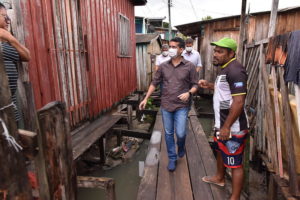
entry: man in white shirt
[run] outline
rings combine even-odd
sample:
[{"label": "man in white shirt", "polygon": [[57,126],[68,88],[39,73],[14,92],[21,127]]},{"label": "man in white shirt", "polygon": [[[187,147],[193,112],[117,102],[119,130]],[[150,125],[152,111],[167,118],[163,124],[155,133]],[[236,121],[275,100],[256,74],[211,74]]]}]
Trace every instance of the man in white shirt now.
[{"label": "man in white shirt", "polygon": [[202,69],[201,57],[200,56],[199,52],[193,49],[193,44],[194,40],[191,38],[187,38],[185,42],[186,43],[186,47],[182,55],[184,58],[185,59],[193,63],[196,67],[196,70],[199,74],[200,69]]},{"label": "man in white shirt", "polygon": [[169,46],[166,44],[162,45],[162,47],[161,51],[162,51],[161,55],[159,55],[156,57],[155,70],[156,71],[157,71],[160,64],[162,64],[162,63],[167,61],[170,60],[169,51]]}]

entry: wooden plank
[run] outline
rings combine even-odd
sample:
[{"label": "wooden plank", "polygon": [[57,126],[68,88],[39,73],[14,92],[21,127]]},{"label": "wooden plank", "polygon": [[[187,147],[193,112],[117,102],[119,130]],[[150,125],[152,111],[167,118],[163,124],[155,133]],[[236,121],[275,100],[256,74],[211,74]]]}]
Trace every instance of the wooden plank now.
[{"label": "wooden plank", "polygon": [[289,185],[290,191],[292,195],[300,195],[296,169],[295,153],[295,149],[294,147],[292,127],[290,124],[292,121],[290,104],[289,103],[288,90],[283,78],[284,75],[283,68],[279,67],[280,85],[282,97],[283,111],[285,126],[286,132],[285,130],[286,136],[286,147],[288,155],[288,167],[289,181]]},{"label": "wooden plank", "polygon": [[275,131],[274,124],[273,113],[269,88],[269,77],[266,68],[265,61],[264,48],[263,44],[261,44],[260,49],[260,69],[262,73],[263,82],[264,86],[264,90],[266,108],[265,116],[267,120],[267,127],[268,127],[266,132],[268,133],[268,151],[270,152],[270,156],[269,159],[271,159],[274,169],[278,169],[277,150],[275,135]]},{"label": "wooden plank", "polygon": [[[211,175],[215,174],[217,169],[217,165],[216,160],[209,144],[202,127],[197,117],[195,116],[191,116],[190,118],[190,122],[195,136],[198,147],[198,148],[202,150],[199,151],[202,158],[205,158],[205,162],[203,162],[206,173],[206,174]],[[224,190],[219,187],[215,185],[211,184],[211,188],[213,195],[214,199],[223,199],[226,195]]]},{"label": "wooden plank", "polygon": [[281,142],[281,138],[280,117],[279,104],[278,97],[277,78],[275,72],[275,66],[272,66],[271,73],[273,90],[274,92],[274,106],[275,110],[276,134],[277,152],[278,166],[279,166],[277,172],[279,173],[280,177],[283,177],[283,166],[282,155]]},{"label": "wooden plank", "polygon": [[162,115],[157,115],[155,124],[154,126],[152,135],[148,149],[148,153],[145,161],[145,165],[144,174],[140,184],[139,187],[137,198],[137,200],[155,200],[156,198],[157,185],[158,173],[158,168],[160,157],[161,141],[163,133]]},{"label": "wooden plank", "polygon": [[78,187],[87,188],[97,188],[104,189],[106,194],[106,199],[109,200],[115,200],[116,198],[115,187],[115,183],[114,179],[110,178],[98,177],[88,177],[78,176],[77,179],[77,183]]},{"label": "wooden plank", "polygon": [[208,175],[206,172],[203,162],[203,160],[206,161],[206,160],[207,159],[202,157],[200,152],[203,149],[199,149],[196,140],[194,133],[191,126],[190,121],[189,122],[189,134],[187,135],[186,142],[186,149],[188,164],[191,182],[193,190],[193,192],[194,200],[199,200],[203,199],[208,200],[212,200],[214,199],[210,185],[206,183],[201,180],[204,176]]},{"label": "wooden plank", "polygon": [[89,126],[83,130],[79,132],[72,137],[73,155],[74,159],[76,159],[83,153],[93,144],[111,128],[117,121],[121,119],[121,116],[111,115],[108,114],[100,118],[94,122]]},{"label": "wooden plank", "polygon": [[190,110],[188,115],[191,116],[197,116],[197,114],[193,105]]},{"label": "wooden plank", "polygon": [[158,183],[157,188],[157,195],[156,199],[159,200],[181,200],[183,199],[188,200],[192,200],[193,198],[192,194],[192,190],[188,174],[189,174],[185,157],[177,160],[177,167],[175,171],[173,172],[169,172],[167,168],[168,162],[167,148],[166,146],[165,137],[162,137],[161,152],[161,154],[159,166]]},{"label": "wooden plank", "polygon": [[68,199],[72,200],[76,199],[76,192],[77,188],[76,181],[76,171],[72,156],[71,133],[70,135],[68,117],[66,110],[65,104],[58,102],[53,102],[48,104],[38,111],[38,116],[40,131],[38,135],[39,154],[37,162],[35,163],[39,179],[40,198],[44,200],[61,199]]},{"label": "wooden plank", "polygon": [[174,176],[171,171],[170,173],[167,169],[168,161],[167,149],[166,148],[165,136],[163,134],[162,139],[161,146],[161,150],[159,162],[158,179],[157,189],[156,200],[172,200],[176,198],[175,192],[174,181]]},{"label": "wooden plank", "polygon": [[148,131],[138,130],[139,129],[135,130],[134,129],[130,130],[121,128],[113,128],[113,131],[118,133],[123,136],[135,137],[136,138],[150,139],[151,137],[151,133],[147,132]]},{"label": "wooden plank", "polygon": [[106,189],[108,184],[111,182],[115,182],[114,181],[112,178],[98,177],[91,177],[81,176],[77,176],[77,183],[78,187],[85,188],[93,188]]},{"label": "wooden plank", "polygon": [[298,133],[300,137],[300,89],[298,85],[296,83],[295,86],[295,93],[296,99],[297,115],[298,129]]},{"label": "wooden plank", "polygon": [[240,20],[240,24],[239,41],[237,57],[238,60],[242,61],[244,52],[244,42],[246,38],[246,32],[245,34],[246,24],[246,8],[247,0],[242,0],[241,13]]},{"label": "wooden plank", "polygon": [[[0,118],[3,122],[0,123],[0,169],[1,173],[0,184],[0,199],[32,199],[31,190],[29,186],[25,164],[25,160],[21,153],[16,151],[8,142],[8,141],[3,134],[4,130],[4,125],[6,125],[8,130],[8,134],[12,137],[18,142],[18,134],[16,120],[15,122],[14,108],[11,106],[4,108],[12,103],[11,100],[11,92],[9,88],[9,84],[3,60],[2,49],[1,47],[0,50]],[[0,48],[2,45],[2,43],[0,43]]]}]

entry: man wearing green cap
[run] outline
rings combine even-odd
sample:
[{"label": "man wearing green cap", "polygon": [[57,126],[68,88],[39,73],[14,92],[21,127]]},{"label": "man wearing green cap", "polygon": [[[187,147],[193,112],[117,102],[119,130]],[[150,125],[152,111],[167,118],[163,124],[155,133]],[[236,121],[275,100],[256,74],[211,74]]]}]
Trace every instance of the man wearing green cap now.
[{"label": "man wearing green cap", "polygon": [[230,200],[239,200],[243,184],[243,168],[242,164],[243,160],[243,153],[248,131],[248,121],[245,113],[244,106],[247,89],[247,74],[245,69],[235,58],[237,46],[236,41],[230,38],[224,38],[216,42],[210,44],[214,46],[213,62],[214,66],[222,67],[216,79],[215,83],[210,83],[205,80],[200,80],[199,85],[200,87],[214,90],[214,96],[215,130],[214,145],[217,152],[217,171],[215,175],[211,176],[206,176],[202,178],[203,181],[209,183],[221,186],[225,186],[225,167],[232,169],[232,192]]}]

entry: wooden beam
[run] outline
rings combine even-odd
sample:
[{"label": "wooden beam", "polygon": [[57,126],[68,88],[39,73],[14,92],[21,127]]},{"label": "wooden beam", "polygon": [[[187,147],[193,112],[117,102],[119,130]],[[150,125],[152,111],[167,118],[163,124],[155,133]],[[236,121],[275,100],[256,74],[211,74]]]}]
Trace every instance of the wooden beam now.
[{"label": "wooden beam", "polygon": [[115,187],[115,183],[114,179],[110,178],[96,177],[88,177],[78,176],[77,179],[77,183],[78,187],[85,188],[95,188],[104,189],[106,194],[106,199],[109,200],[115,200],[116,198]]},{"label": "wooden beam", "polygon": [[242,0],[241,14],[240,21],[240,28],[239,39],[238,52],[237,57],[239,61],[242,61],[243,57],[244,49],[244,43],[246,36],[245,30],[246,28],[246,10],[247,0]]},{"label": "wooden beam", "polygon": [[277,18],[278,8],[279,0],[273,0],[272,2],[272,6],[270,19],[269,26],[268,37],[271,37],[275,35],[276,28],[276,24]]},{"label": "wooden beam", "polygon": [[101,137],[116,123],[121,119],[121,116],[107,114],[96,120],[88,126],[74,135],[72,137],[73,154],[73,158],[76,159],[88,149]]},{"label": "wooden beam", "polygon": [[150,139],[151,137],[151,133],[147,132],[148,131],[134,130],[130,130],[119,128],[113,128],[113,131],[116,133],[121,135],[122,136],[126,136],[145,139]]},{"label": "wooden beam", "polygon": [[44,200],[64,199],[75,200],[77,187],[76,182],[76,172],[73,160],[72,151],[71,136],[69,128],[68,114],[66,112],[65,104],[58,102],[53,102],[48,104],[38,111],[39,129],[38,140],[39,148],[38,161],[36,164],[36,168],[38,172],[39,180],[40,198]]},{"label": "wooden beam", "polygon": [[18,142],[18,134],[17,125],[15,119],[14,110],[13,106],[7,106],[12,103],[11,98],[11,93],[3,59],[1,48],[0,49],[0,119],[3,121],[0,124],[0,170],[1,174],[0,183],[0,199],[32,199],[31,190],[30,186],[28,182],[25,160],[22,154],[15,149],[8,141],[3,134],[4,132],[4,126],[7,126],[8,134],[12,137]]},{"label": "wooden beam", "polygon": [[246,45],[246,48],[252,48],[256,46],[258,46],[262,44],[267,44],[269,42],[269,38],[268,38],[261,40],[251,44]]}]

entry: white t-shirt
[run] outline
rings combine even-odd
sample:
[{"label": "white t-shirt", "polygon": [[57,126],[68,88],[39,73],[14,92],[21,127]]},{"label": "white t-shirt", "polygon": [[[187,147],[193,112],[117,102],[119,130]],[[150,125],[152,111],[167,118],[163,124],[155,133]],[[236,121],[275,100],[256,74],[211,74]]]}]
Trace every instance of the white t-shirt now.
[{"label": "white t-shirt", "polygon": [[170,61],[170,56],[166,56],[166,57],[161,54],[161,55],[156,56],[156,61],[155,65],[159,66],[161,64],[164,62],[168,61],[169,59]]},{"label": "white t-shirt", "polygon": [[194,51],[193,49],[191,53],[188,53],[185,49],[182,54],[182,55],[184,58],[185,59],[191,62],[197,67],[202,67],[201,58],[199,52],[195,50]]}]

